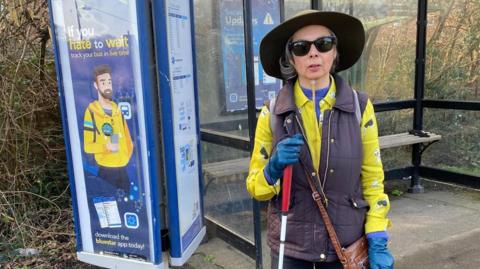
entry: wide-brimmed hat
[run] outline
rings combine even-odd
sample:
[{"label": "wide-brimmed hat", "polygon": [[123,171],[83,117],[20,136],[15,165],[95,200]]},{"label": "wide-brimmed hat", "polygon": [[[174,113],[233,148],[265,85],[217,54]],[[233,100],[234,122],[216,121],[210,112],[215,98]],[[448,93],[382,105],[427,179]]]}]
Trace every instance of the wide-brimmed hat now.
[{"label": "wide-brimmed hat", "polygon": [[305,26],[312,25],[321,25],[327,27],[334,33],[337,38],[337,50],[339,54],[339,62],[336,67],[335,71],[338,72],[349,68],[358,60],[362,53],[365,41],[365,33],[361,21],[354,17],[343,13],[312,10],[304,10],[279,25],[266,34],[262,40],[260,46],[260,56],[261,62],[266,73],[276,78],[283,79],[280,70],[279,59],[284,55],[286,43],[291,36],[298,30]]}]

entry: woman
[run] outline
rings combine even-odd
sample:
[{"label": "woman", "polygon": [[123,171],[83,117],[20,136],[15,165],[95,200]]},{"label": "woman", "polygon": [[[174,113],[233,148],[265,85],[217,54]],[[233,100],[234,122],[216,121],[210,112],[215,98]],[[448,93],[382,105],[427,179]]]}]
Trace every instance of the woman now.
[{"label": "woman", "polygon": [[364,94],[356,93],[335,73],[349,68],[357,61],[363,51],[365,35],[362,23],[358,19],[342,13],[307,10],[300,13],[276,27],[265,36],[260,45],[260,56],[265,72],[286,82],[276,99],[262,109],[257,124],[254,149],[246,185],[250,194],[259,201],[270,200],[268,210],[268,243],[271,248],[272,268],[277,268],[278,261],[280,221],[279,214],[281,197],[280,180],[287,165],[293,165],[291,204],[288,215],[285,246],[284,268],[342,268],[327,233],[307,180],[307,172],[316,182],[342,246],[347,247],[366,233],[369,246],[369,260],[371,268],[393,268],[393,258],[387,247],[388,236],[386,231],[389,221],[386,217],[390,206],[388,197],[384,192],[383,181],[384,177],[380,154],[376,121],[372,104]]}]

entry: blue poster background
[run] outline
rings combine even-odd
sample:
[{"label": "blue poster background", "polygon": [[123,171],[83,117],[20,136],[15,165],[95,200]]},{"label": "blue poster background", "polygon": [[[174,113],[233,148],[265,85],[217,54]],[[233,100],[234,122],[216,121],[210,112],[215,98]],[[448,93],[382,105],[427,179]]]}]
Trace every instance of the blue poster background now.
[{"label": "blue poster background", "polygon": [[[224,76],[224,86],[226,107],[226,111],[230,112],[247,109],[247,101],[244,40],[243,11],[242,2],[234,0],[221,0],[219,9],[220,15],[222,61]],[[262,37],[280,22],[280,12],[278,0],[252,0],[252,28],[254,55],[255,77],[255,85],[256,107],[260,108],[265,101],[275,96],[281,85],[281,81],[265,75],[259,59],[259,47]]]},{"label": "blue poster background", "polygon": [[[132,61],[132,45],[136,38],[129,33],[131,27],[137,27],[127,20],[114,14],[129,14],[128,5],[122,1],[82,1],[82,6],[75,5],[74,1],[64,1],[65,23],[73,89],[81,143],[85,181],[91,225],[91,234],[95,253],[108,254],[129,258],[150,261],[149,223],[147,215],[142,166],[139,122]],[[120,109],[130,134],[133,147],[132,155],[125,166],[111,168],[107,174],[94,158],[94,154],[85,152],[85,130],[100,119],[92,113],[93,123],[85,119],[90,104],[98,99],[98,93],[94,85],[93,69],[100,65],[108,65],[111,70],[113,101]],[[95,139],[102,139],[106,132],[102,125],[102,130],[94,129]],[[125,185],[117,184],[120,177],[127,180]]]}]

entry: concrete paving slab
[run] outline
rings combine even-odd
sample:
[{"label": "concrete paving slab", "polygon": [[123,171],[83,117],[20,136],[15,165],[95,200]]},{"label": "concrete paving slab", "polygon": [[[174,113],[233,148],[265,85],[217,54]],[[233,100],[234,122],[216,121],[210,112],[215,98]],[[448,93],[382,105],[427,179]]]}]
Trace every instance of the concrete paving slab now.
[{"label": "concrete paving slab", "polygon": [[[391,236],[390,247],[396,259],[396,268],[426,268],[480,268],[480,192],[475,190],[428,180],[424,180],[425,194],[410,194],[405,192],[399,197],[391,196],[392,204],[390,215],[393,225],[389,230]],[[404,187],[397,182],[391,182],[387,188],[396,190],[405,191]]]},{"label": "concrete paving slab", "polygon": [[207,242],[201,245],[184,267],[173,267],[171,268],[194,269],[250,269],[255,268],[255,261],[219,238],[210,238]]},{"label": "concrete paving slab", "polygon": [[396,256],[396,269],[410,269],[414,268],[429,269],[458,269],[476,269],[480,268],[480,228],[478,228],[473,230],[456,235],[451,236],[428,244],[424,244],[416,247],[414,251],[410,251],[405,255],[401,257]]}]

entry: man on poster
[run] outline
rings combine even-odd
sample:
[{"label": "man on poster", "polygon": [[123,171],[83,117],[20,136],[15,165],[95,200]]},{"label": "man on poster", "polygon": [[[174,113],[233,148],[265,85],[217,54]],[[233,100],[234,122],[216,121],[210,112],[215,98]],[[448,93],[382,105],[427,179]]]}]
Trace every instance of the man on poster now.
[{"label": "man on poster", "polygon": [[[113,93],[111,70],[107,64],[103,64],[95,67],[93,71],[93,85],[98,93],[98,100],[91,102],[85,111],[84,118],[84,150],[86,153],[93,154],[95,161],[98,166],[98,177],[118,191],[124,193],[129,193],[130,182],[126,168],[133,151],[133,145],[128,126],[119,107],[112,99]],[[102,186],[95,186],[101,189]]]}]

